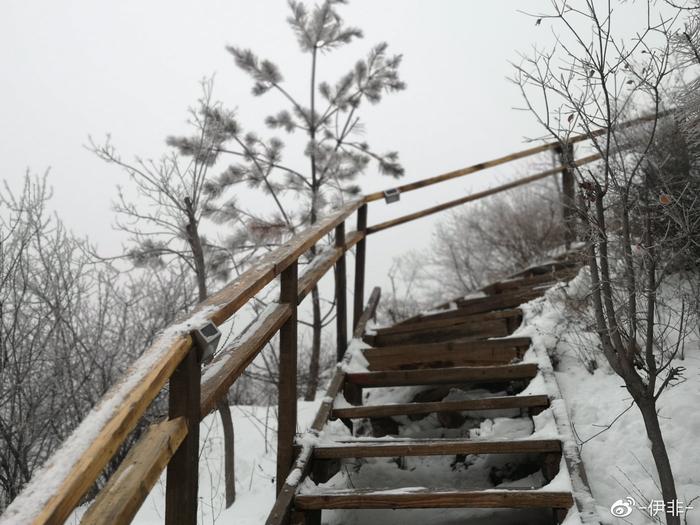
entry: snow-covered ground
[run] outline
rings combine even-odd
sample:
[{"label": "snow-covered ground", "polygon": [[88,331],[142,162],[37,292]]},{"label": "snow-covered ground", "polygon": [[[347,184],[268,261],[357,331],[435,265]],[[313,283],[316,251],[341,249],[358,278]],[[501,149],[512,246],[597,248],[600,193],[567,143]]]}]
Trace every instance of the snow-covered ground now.
[{"label": "snow-covered ground", "polygon": [[[636,509],[627,518],[613,518],[609,509],[615,501],[631,496],[641,508],[661,497],[641,416],[635,407],[620,415],[630,404],[630,399],[620,380],[595,351],[596,339],[580,310],[587,285],[585,270],[571,283],[548,291],[545,297],[524,305],[524,323],[513,336],[530,336],[534,342],[524,361],[539,361],[538,353],[546,352],[557,361],[555,376],[566,402],[577,440],[585,442],[580,450],[600,517],[605,524],[655,522],[644,510]],[[201,436],[199,524],[234,523],[243,525],[263,523],[273,503],[275,490],[276,416],[274,407],[233,407],[236,440],[236,504],[224,510],[223,463],[223,437],[216,413],[204,419]],[[536,488],[543,490],[571,490],[563,462],[560,475],[547,485],[540,472],[524,474],[516,479],[494,484],[488,473],[509,463],[510,456],[458,457],[409,457],[399,462],[389,458],[368,459],[356,464],[349,462],[323,488],[369,487],[378,488],[454,487],[479,489]],[[660,414],[681,501],[699,507],[686,515],[688,525],[700,525],[700,486],[700,454],[696,451],[700,429],[700,351],[696,332],[685,341],[685,376],[688,380],[668,390],[660,399]],[[416,421],[401,417],[398,437],[557,438],[557,430],[550,409],[532,419],[507,411],[467,413],[464,423],[446,430],[434,414]],[[449,525],[466,522],[477,524],[544,523],[552,518],[549,512],[535,511],[517,512],[465,509],[387,511],[383,510],[324,512],[324,524],[399,523],[403,525],[434,523]],[[139,525],[155,525],[163,522],[165,479],[163,475],[133,522]],[[367,390],[366,404],[410,402],[424,387],[399,387]],[[319,403],[299,403],[299,432],[305,431],[312,421]],[[320,437],[321,441],[351,437],[350,431],[339,421],[334,421]],[[506,392],[451,390],[446,399],[500,395]],[[541,374],[517,395],[545,393],[547,387]],[[595,359],[599,367],[592,374],[587,371],[582,358]],[[346,366],[359,370],[364,366],[360,356]],[[317,487],[307,479],[302,490],[312,493]],[[366,432],[366,422],[355,427],[356,436]],[[336,401],[336,407],[347,404],[341,395]],[[567,524],[578,523],[578,519],[570,514]],[[80,508],[72,519],[75,524],[81,513]],[[358,353],[358,343],[350,351]]]},{"label": "snow-covered ground", "polygon": [[[654,464],[641,415],[635,405],[630,408],[631,398],[622,381],[610,368],[602,354],[596,351],[596,338],[588,317],[580,311],[588,287],[588,271],[584,269],[572,282],[547,291],[546,296],[526,304],[523,324],[514,335],[531,336],[534,345],[544,349],[558,362],[555,374],[567,406],[600,518],[607,524],[665,522],[662,516],[650,517],[646,507],[652,500],[661,500]],[[685,517],[689,525],[700,525],[700,409],[700,348],[697,328],[685,338],[685,359],[674,364],[685,367],[685,381],[665,391],[658,402],[661,425],[673,469],[679,501],[697,508],[688,511]],[[680,311],[679,282],[671,279],[668,288],[661,290],[669,311]],[[621,500],[628,504],[627,497],[634,498],[633,512],[625,518],[612,517],[610,509],[614,502]],[[584,362],[593,358],[599,367],[592,374],[587,371]]]}]

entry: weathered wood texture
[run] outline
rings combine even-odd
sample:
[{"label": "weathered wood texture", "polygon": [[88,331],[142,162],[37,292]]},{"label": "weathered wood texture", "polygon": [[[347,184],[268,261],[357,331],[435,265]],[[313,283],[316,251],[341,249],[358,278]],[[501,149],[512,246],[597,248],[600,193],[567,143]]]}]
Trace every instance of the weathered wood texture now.
[{"label": "weathered wood texture", "polygon": [[365,350],[365,357],[369,363],[368,369],[371,371],[425,368],[445,368],[453,366],[507,364],[523,356],[530,342],[520,345],[509,343],[509,339],[494,339],[470,342],[453,342],[429,344],[410,346],[384,347]]},{"label": "weathered wood texture", "polygon": [[358,324],[364,310],[364,297],[365,277],[366,255],[366,240],[367,218],[367,204],[365,204],[357,210],[357,232],[362,233],[363,237],[357,244],[355,255],[355,269],[354,288],[353,311],[353,332]]},{"label": "weathered wood texture", "polygon": [[[345,257],[344,253],[337,261],[334,270],[335,282],[336,314],[336,358],[338,362],[342,361],[347,345],[347,288],[346,284],[347,280]],[[345,232],[344,223],[340,223],[336,228],[335,233],[335,243],[336,247],[345,246]]]},{"label": "weathered wood texture", "polygon": [[327,248],[315,258],[310,269],[305,270],[299,277],[298,294],[298,299],[299,303],[310,293],[313,288],[343,255],[347,251],[360,242],[364,237],[364,233],[356,231],[346,235],[344,247],[337,247]]},{"label": "weathered wood texture", "polygon": [[487,294],[500,294],[506,292],[512,292],[520,290],[532,290],[542,286],[550,285],[560,281],[568,280],[574,277],[578,272],[578,268],[566,268],[550,274],[543,274],[500,281],[489,285],[483,288],[482,291]]},{"label": "weathered wood texture", "polygon": [[365,458],[378,457],[420,456],[470,454],[521,454],[561,452],[561,443],[557,440],[536,440],[532,439],[514,440],[467,440],[463,439],[417,440],[407,440],[395,439],[390,441],[382,440],[362,440],[357,442],[333,443],[323,443],[314,447],[314,457],[320,459]]},{"label": "weathered wood texture", "polygon": [[[559,165],[558,167],[540,172],[530,176],[521,178],[509,183],[498,186],[438,205],[394,219],[371,226],[367,230],[368,235],[390,228],[442,211],[473,201],[543,179],[559,173],[565,168]],[[601,155],[596,153],[574,161],[574,166],[581,166],[595,161],[600,159]],[[424,186],[428,184],[424,184],[411,189]],[[467,173],[462,173],[454,176],[460,176]],[[419,184],[425,181],[421,181],[413,184]],[[404,189],[401,191],[409,191],[409,189]]]},{"label": "weathered wood texture", "polygon": [[282,488],[293,463],[293,443],[296,432],[297,416],[297,293],[297,270],[298,266],[296,261],[285,269],[281,276],[280,293],[280,303],[289,305],[292,309],[292,313],[280,330],[279,347],[278,413],[277,473],[276,478],[278,495]]},{"label": "weathered wood texture", "polygon": [[385,405],[373,405],[333,409],[332,418],[345,418],[349,419],[364,418],[369,418],[416,415],[446,412],[459,412],[489,410],[495,410],[545,408],[549,406],[549,400],[547,396],[539,395],[530,395],[526,396],[503,396],[453,401],[444,401],[417,403],[389,404]]},{"label": "weathered wood texture", "polygon": [[370,295],[367,307],[358,319],[353,331],[353,338],[358,339],[362,339],[367,324],[371,318],[375,317],[376,310],[381,297],[381,290],[379,287],[375,287]]},{"label": "weathered wood texture", "polygon": [[347,203],[335,213],[321,220],[314,225],[301,232],[263,258],[221,290],[199,305],[195,312],[203,308],[212,307],[216,308],[210,319],[217,325],[225,321],[257,293],[311,248],[315,243],[326,235],[362,205],[362,199]]},{"label": "weathered wood texture", "polygon": [[295,505],[301,510],[324,509],[378,509],[433,508],[569,508],[573,502],[571,494],[567,492],[526,491],[513,490],[491,491],[447,491],[406,489],[406,491],[357,490],[335,491],[317,494],[300,494],[295,499]]},{"label": "weathered wood texture", "polygon": [[97,496],[81,519],[81,525],[118,525],[130,523],[155,484],[163,470],[187,434],[187,424],[185,418],[181,417],[152,425],[132,448],[117,470]]},{"label": "weathered wood texture", "polygon": [[437,331],[430,329],[419,329],[412,331],[384,334],[378,333],[364,336],[363,340],[369,344],[376,347],[404,345],[410,345],[466,339],[483,339],[495,337],[505,337],[511,333],[511,326],[507,319],[494,319],[474,323],[470,321],[455,324]]},{"label": "weathered wood texture", "polygon": [[200,366],[197,349],[193,347],[170,378],[169,399],[169,419],[184,417],[187,427],[187,434],[168,464],[166,477],[165,520],[166,525],[197,525],[199,444],[200,403]]},{"label": "weathered wood texture", "polygon": [[511,365],[439,368],[358,373],[352,373],[346,374],[346,381],[361,387],[377,387],[423,385],[446,384],[458,384],[462,382],[496,382],[520,379],[531,379],[537,375],[537,365],[533,363]]},{"label": "weathered wood texture", "polygon": [[505,310],[495,311],[476,314],[470,314],[459,312],[463,315],[454,315],[438,318],[424,318],[412,323],[404,323],[389,327],[375,329],[375,333],[380,336],[394,334],[442,331],[450,328],[456,325],[469,324],[479,324],[490,321],[496,320],[522,317],[522,311],[518,309],[507,309]]},{"label": "weathered wood texture", "polygon": [[215,409],[217,401],[224,395],[262,349],[291,317],[293,308],[291,304],[278,304],[268,317],[250,334],[243,334],[246,338],[242,341],[234,341],[218,353],[216,358],[205,368],[202,383],[201,414],[203,418]]}]

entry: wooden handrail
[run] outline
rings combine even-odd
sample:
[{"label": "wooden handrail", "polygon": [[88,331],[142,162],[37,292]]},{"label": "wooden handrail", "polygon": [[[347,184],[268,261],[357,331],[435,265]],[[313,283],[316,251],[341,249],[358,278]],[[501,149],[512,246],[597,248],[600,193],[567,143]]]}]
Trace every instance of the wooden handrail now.
[{"label": "wooden handrail", "polygon": [[[420,218],[472,201],[477,200],[492,195],[548,177],[564,171],[568,166],[557,166],[557,167],[529,176],[486,190],[479,192],[413,213],[372,226],[367,229],[367,235],[372,234]],[[594,154],[577,160],[572,163],[575,166],[579,166],[601,159],[601,154]]]},{"label": "wooden handrail", "polygon": [[[486,169],[561,147],[562,143],[558,141],[553,141],[504,156],[463,168],[389,189],[396,190],[400,193],[404,193],[435,184],[482,171]],[[669,115],[671,111],[666,111],[658,114],[647,115],[621,123],[616,129],[623,129]],[[606,133],[608,128],[602,128],[595,131],[574,136],[567,139],[567,144],[571,145],[597,137]],[[385,190],[368,194],[364,198],[364,202],[371,202],[384,198]]]}]

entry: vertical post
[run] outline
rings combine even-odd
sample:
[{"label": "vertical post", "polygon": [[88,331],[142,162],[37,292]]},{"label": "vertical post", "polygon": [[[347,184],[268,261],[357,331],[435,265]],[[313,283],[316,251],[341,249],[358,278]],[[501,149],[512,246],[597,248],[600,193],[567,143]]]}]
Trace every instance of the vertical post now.
[{"label": "vertical post", "polygon": [[[353,319],[353,331],[354,331],[364,310],[365,259],[366,253],[366,236],[356,244],[355,269],[354,296]],[[357,231],[366,234],[367,228],[367,204],[363,204],[357,211]]]},{"label": "vertical post", "polygon": [[[337,344],[337,361],[340,362],[343,358],[347,345],[347,308],[346,273],[345,254],[343,253],[336,263],[335,268],[335,284],[336,306]],[[335,228],[335,247],[345,247],[345,232],[344,221]]]},{"label": "vertical post", "polygon": [[276,487],[279,494],[291,469],[294,458],[293,448],[297,422],[297,308],[298,266],[296,261],[281,273],[280,294],[280,303],[288,304],[292,309],[292,314],[282,327],[280,331],[279,353],[278,410],[278,434]]},{"label": "vertical post", "polygon": [[576,213],[575,210],[575,185],[574,172],[572,168],[572,164],[574,157],[574,153],[573,144],[567,144],[557,148],[560,164],[565,167],[562,173],[562,214],[565,230],[565,242],[568,249],[576,239],[575,226]]},{"label": "vertical post", "polygon": [[197,348],[193,346],[170,378],[169,387],[169,418],[186,417],[188,431],[187,435],[168,464],[166,482],[166,498],[165,521],[166,525],[197,525],[199,431],[200,411],[200,361]]}]

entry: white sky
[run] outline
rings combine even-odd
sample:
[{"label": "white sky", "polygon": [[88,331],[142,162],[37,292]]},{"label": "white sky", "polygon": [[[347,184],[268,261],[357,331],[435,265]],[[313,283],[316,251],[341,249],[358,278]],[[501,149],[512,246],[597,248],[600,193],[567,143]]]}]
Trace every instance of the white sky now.
[{"label": "white sky", "polygon": [[[196,100],[200,78],[216,73],[216,95],[230,107],[237,107],[243,126],[261,129],[263,117],[284,107],[275,96],[252,99],[249,80],[235,68],[225,44],[249,47],[280,65],[292,91],[306,96],[308,64],[285,21],[288,12],[285,0],[240,1],[104,0],[12,0],[4,2],[0,28],[0,153],[3,159],[2,177],[16,188],[27,168],[40,173],[50,166],[55,208],[72,229],[95,240],[106,255],[119,252],[122,239],[112,228],[114,216],[110,205],[119,183],[129,186],[124,173],[100,161],[84,148],[89,133],[100,140],[108,132],[124,156],[158,157],[164,150],[164,136],[185,131],[186,108]],[[520,104],[518,88],[506,80],[513,68],[507,63],[548,32],[515,9],[543,9],[547,3],[530,0],[488,2],[473,0],[355,0],[340,9],[347,22],[362,28],[366,37],[339,53],[322,58],[320,78],[333,81],[378,41],[388,40],[391,51],[405,55],[401,73],[409,88],[400,94],[388,96],[380,105],[363,108],[368,142],[379,151],[398,150],[407,173],[403,183],[486,160],[524,147],[523,138],[542,134],[530,114],[511,110]],[[427,247],[437,215],[369,238],[367,286],[384,282],[392,257],[410,248]],[[496,183],[514,174],[512,168],[487,172],[421,192],[403,195],[401,202],[388,207],[381,202],[370,206],[370,224],[429,206]],[[365,192],[397,184],[376,174],[373,166],[360,182]]]}]

